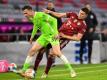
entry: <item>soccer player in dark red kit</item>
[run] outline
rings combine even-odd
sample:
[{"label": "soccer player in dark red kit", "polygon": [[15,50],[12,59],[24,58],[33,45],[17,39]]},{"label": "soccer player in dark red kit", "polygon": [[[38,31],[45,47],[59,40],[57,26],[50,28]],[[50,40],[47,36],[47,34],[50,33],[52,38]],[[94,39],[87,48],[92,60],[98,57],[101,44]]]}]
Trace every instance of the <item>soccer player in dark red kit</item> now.
[{"label": "soccer player in dark red kit", "polygon": [[[59,30],[60,45],[61,50],[62,49],[68,44],[70,40],[73,41],[71,40],[79,41],[82,37],[84,33],[86,30],[86,25],[84,20],[87,16],[89,12],[90,11],[86,8],[82,8],[79,12],[79,14],[77,14],[73,12],[63,13],[59,13],[55,12],[45,9],[44,10],[45,13],[49,13],[57,17],[67,17],[68,18],[62,25]],[[53,55],[52,57],[52,52],[50,52],[50,55],[48,59],[47,65],[45,70],[45,74],[44,72],[41,78],[46,78],[50,69],[52,65],[52,59]],[[37,57],[40,57],[36,59],[40,60],[38,59],[42,57],[43,57],[42,53],[37,55],[40,55]],[[37,65],[35,64],[34,68],[37,69],[39,62]]]}]

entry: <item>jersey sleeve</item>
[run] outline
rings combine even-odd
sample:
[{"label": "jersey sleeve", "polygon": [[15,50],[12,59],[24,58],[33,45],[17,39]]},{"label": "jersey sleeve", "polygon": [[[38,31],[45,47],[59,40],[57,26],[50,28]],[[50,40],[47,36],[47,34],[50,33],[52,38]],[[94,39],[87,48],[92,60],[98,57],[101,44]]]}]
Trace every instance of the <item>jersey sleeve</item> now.
[{"label": "jersey sleeve", "polygon": [[34,37],[37,32],[39,24],[39,21],[36,19],[39,19],[41,15],[38,11],[35,16],[34,14],[34,18],[30,20],[33,22],[33,29],[31,35],[32,38],[34,38]]},{"label": "jersey sleeve", "polygon": [[31,36],[33,39],[35,35],[36,34],[38,29],[37,26],[34,25],[33,28]]},{"label": "jersey sleeve", "polygon": [[87,28],[86,24],[82,23],[82,24],[78,32],[79,33],[84,34],[86,32],[86,28]]}]

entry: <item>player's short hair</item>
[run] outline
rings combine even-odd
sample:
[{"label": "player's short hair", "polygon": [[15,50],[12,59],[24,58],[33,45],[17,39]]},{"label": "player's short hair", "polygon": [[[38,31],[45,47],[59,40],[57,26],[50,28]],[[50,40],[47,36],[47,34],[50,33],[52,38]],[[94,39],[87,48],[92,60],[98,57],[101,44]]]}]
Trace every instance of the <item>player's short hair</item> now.
[{"label": "player's short hair", "polygon": [[90,12],[88,8],[85,7],[80,10],[84,11],[86,14],[90,14],[88,13]]},{"label": "player's short hair", "polygon": [[24,6],[22,9],[22,10],[29,9],[27,10],[32,10],[32,7],[28,5]]}]

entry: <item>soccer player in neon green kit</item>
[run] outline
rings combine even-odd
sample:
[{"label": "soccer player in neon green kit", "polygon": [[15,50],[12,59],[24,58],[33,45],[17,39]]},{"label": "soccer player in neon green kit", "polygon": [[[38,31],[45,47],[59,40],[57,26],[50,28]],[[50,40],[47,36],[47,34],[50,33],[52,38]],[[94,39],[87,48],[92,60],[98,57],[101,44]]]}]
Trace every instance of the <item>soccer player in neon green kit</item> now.
[{"label": "soccer player in neon green kit", "polygon": [[22,8],[24,16],[28,18],[32,22],[34,26],[33,25],[33,29],[30,40],[29,42],[32,43],[32,41],[38,29],[41,31],[41,35],[40,36],[36,41],[35,43],[29,51],[26,59],[22,69],[22,73],[20,74],[24,75],[26,70],[30,67],[30,62],[31,64],[34,55],[37,54],[38,51],[43,47],[47,46],[48,42],[49,43],[52,45],[52,49],[51,50],[53,54],[54,55],[58,57],[63,61],[70,71],[70,73],[71,77],[75,77],[76,75],[75,71],[73,69],[68,61],[65,56],[61,53],[60,48],[58,36],[57,24],[57,20],[53,17],[52,17],[49,15],[43,12],[34,12],[36,11],[32,10],[32,7],[28,6],[25,6]]}]

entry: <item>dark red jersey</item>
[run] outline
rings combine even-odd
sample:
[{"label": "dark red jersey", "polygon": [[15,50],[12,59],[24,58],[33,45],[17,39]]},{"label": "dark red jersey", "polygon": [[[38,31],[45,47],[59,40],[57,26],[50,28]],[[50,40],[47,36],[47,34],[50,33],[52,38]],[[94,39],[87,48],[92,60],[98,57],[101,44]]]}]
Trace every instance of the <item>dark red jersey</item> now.
[{"label": "dark red jersey", "polygon": [[60,28],[59,31],[60,32],[64,33],[66,35],[73,36],[75,34],[79,33],[84,34],[84,33],[86,30],[86,25],[84,20],[82,19],[78,19],[78,15],[75,13],[71,12],[69,13],[65,13],[67,14],[67,18],[68,18],[63,24]]}]

